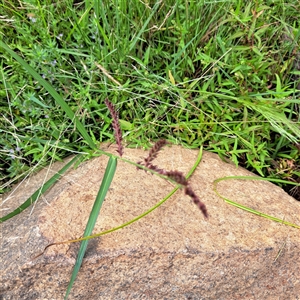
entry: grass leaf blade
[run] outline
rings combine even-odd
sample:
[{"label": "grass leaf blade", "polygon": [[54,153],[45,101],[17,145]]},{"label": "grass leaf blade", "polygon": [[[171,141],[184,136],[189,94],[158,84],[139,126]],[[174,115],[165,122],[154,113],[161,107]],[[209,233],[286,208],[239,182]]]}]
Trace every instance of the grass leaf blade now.
[{"label": "grass leaf blade", "polygon": [[4,43],[0,40],[0,48],[4,48],[13,58],[19,62],[32,77],[39,82],[39,84],[43,86],[52,96],[55,100],[62,108],[69,118],[74,122],[75,126],[81,134],[84,139],[92,149],[96,149],[96,146],[82,124],[76,116],[69,106],[65,101],[49,83],[45,80],[29,65],[17,54],[12,50]]},{"label": "grass leaf blade", "polygon": [[[102,205],[110,185],[112,181],[116,170],[117,164],[117,159],[114,157],[110,157],[109,161],[107,165],[103,179],[96,199],[89,217],[83,237],[89,236],[92,232],[96,222]],[[72,274],[66,293],[65,298],[63,299],[67,299],[78,273],[81,266],[84,255],[88,244],[88,239],[81,242],[79,251],[75,265]]]},{"label": "grass leaf blade", "polygon": [[140,37],[145,30],[152,18],[153,17],[160,6],[160,4],[163,2],[160,0],[156,2],[152,9],[151,13],[145,22],[140,30],[135,37],[131,43],[129,50],[130,51],[132,51],[136,45],[137,41],[141,38]]},{"label": "grass leaf blade", "polygon": [[[118,230],[130,225],[131,224],[141,219],[152,212],[168,200],[180,187],[178,184],[169,194],[145,212],[140,215],[121,225],[103,232],[99,233],[89,236],[85,236],[78,239],[71,240],[63,242],[64,243],[72,243],[80,241],[83,241],[98,237]],[[191,177],[200,163],[202,159],[203,151],[203,145],[199,150],[198,156],[193,166],[189,172],[188,173],[186,177],[187,180]],[[160,174],[154,173],[158,176]],[[127,161],[124,158],[123,161]]]},{"label": "grass leaf blade", "polygon": [[0,218],[0,223],[1,223],[19,214],[24,210],[30,206],[32,204],[45,192],[56,183],[65,172],[78,160],[81,155],[77,155],[53,176],[43,185],[37,190],[33,193],[31,197],[26,200],[26,201],[13,211],[5,216]]},{"label": "grass leaf blade", "polygon": [[[217,184],[222,181],[227,180],[235,179],[250,180],[258,180],[274,182],[285,182],[284,180],[269,178],[265,178],[254,176],[226,176],[228,177],[224,177],[216,179],[213,183],[214,187],[213,188],[215,193],[227,203],[243,210],[267,219],[289,226],[300,229],[300,226],[296,224],[271,216],[241,204],[227,198],[223,196],[218,192],[217,188]],[[289,184],[295,185],[299,185],[299,183],[289,182]]]}]

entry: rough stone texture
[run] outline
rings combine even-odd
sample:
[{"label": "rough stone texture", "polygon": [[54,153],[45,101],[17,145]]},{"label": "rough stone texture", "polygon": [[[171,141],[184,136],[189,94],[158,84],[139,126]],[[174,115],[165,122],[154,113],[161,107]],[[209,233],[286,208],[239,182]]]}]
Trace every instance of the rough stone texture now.
[{"label": "rough stone texture", "polygon": [[[206,221],[196,206],[179,190],[164,204],[141,220],[121,230],[90,241],[83,265],[68,299],[300,299],[300,234],[299,230],[248,213],[227,204],[213,192],[213,180],[225,176],[254,175],[245,170],[221,161],[217,155],[205,152],[199,166],[191,179],[191,186],[207,206],[210,218]],[[76,257],[79,244],[71,244],[50,247],[43,256],[31,261],[31,257],[38,255],[48,243],[71,239],[82,235],[91,208],[101,182],[108,158],[102,156],[81,164],[78,168],[67,173],[33,208],[29,208],[18,216],[0,225],[3,234],[1,252],[1,299],[63,299]],[[133,166],[119,161],[115,177],[105,201],[96,225],[95,232],[106,230],[128,221],[150,208],[172,190],[172,184],[156,176],[138,170]],[[218,186],[218,190],[223,196],[263,212],[300,225],[300,203],[289,196],[281,189],[268,182],[244,180],[222,181]],[[161,151],[155,163],[167,169],[176,169],[186,174],[193,164],[197,156],[198,151],[172,146]],[[58,162],[49,170],[45,170],[26,181],[4,201],[2,208],[5,214],[25,201],[45,179],[46,173],[50,176],[63,165]],[[125,157],[137,162],[148,154],[138,149],[126,149]],[[109,151],[116,151],[113,145]]]}]

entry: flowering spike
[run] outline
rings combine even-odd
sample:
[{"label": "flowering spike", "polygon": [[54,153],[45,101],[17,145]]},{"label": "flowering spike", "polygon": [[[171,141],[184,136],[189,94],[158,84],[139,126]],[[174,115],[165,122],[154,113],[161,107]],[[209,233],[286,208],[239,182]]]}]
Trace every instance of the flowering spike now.
[{"label": "flowering spike", "polygon": [[185,194],[190,196],[191,197],[193,201],[198,207],[202,212],[205,217],[208,218],[208,214],[207,209],[204,203],[200,201],[200,200],[196,194],[194,192],[188,185],[185,189]]},{"label": "flowering spike", "polygon": [[144,159],[146,167],[150,165],[153,160],[157,157],[158,153],[162,148],[164,146],[168,143],[167,141],[162,139],[155,143],[153,147],[151,149],[148,156]]},{"label": "flowering spike", "polygon": [[107,99],[105,99],[105,103],[110,112],[111,115],[113,120],[112,125],[113,126],[115,139],[118,146],[118,150],[117,151],[121,157],[123,155],[122,136],[121,128],[120,127],[118,115],[113,104]]},{"label": "flowering spike", "polygon": [[205,205],[197,196],[189,185],[187,180],[184,175],[180,172],[176,170],[168,171],[159,168],[159,167],[152,164],[152,161],[157,157],[158,153],[162,148],[162,147],[168,143],[166,140],[160,140],[154,144],[149,153],[148,157],[145,158],[143,164],[142,162],[138,162],[139,165],[142,165],[151,170],[155,171],[160,174],[166,176],[177,183],[178,184],[185,187],[184,188],[185,194],[191,197],[193,201],[198,207],[206,218],[208,218],[208,216],[207,209]]}]

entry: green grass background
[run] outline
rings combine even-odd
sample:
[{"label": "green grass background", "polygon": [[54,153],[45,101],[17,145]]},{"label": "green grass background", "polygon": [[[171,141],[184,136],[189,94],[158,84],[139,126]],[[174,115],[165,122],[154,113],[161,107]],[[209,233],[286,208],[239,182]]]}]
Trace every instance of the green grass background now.
[{"label": "green grass background", "polygon": [[[152,141],[162,138],[189,148],[199,148],[202,144],[205,150],[212,151],[264,177],[285,179],[294,182],[300,182],[300,102],[299,98],[300,80],[299,20],[300,10],[299,1],[237,1],[186,1],[182,0],[146,1],[115,0],[109,1],[29,1],[1,1],[0,37],[2,42],[27,62],[60,96],[69,106],[97,146],[113,137],[109,113],[104,103],[105,97],[114,103],[119,112],[125,143],[128,147],[149,147]],[[82,135],[76,124],[42,84],[4,48],[0,46],[0,85],[0,152],[1,192],[7,191],[13,183],[54,160],[59,160],[73,153],[92,155],[90,144]],[[300,189],[296,186],[284,186],[295,198],[300,199]]]}]

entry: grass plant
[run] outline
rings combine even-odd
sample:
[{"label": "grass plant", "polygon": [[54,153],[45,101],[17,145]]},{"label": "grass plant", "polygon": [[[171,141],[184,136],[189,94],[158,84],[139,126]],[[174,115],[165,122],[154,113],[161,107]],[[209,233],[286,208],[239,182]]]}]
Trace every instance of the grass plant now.
[{"label": "grass plant", "polygon": [[[112,181],[117,167],[117,160],[114,156],[110,156],[100,188],[92,209],[82,238],[60,242],[51,243],[45,247],[44,251],[35,257],[35,259],[44,254],[47,249],[51,246],[68,243],[81,242],[76,262],[74,266],[70,281],[64,299],[67,299],[70,293],[82,263],[88,243],[89,239],[98,237],[105,234],[115,231],[131,224],[155,209],[168,199],[169,195],[152,208],[145,213],[122,225],[105,232],[91,235],[100,212],[100,210],[107,192]],[[165,140],[159,140],[154,145],[149,152],[149,155],[145,158],[143,163],[138,161],[137,165],[137,169],[146,168],[145,170],[153,171],[164,176],[175,183],[179,186],[184,187],[185,194],[191,197],[193,201],[199,208],[205,217],[208,217],[206,206],[197,196],[189,185],[186,177],[179,171],[167,171],[152,164],[153,161],[157,156],[159,152],[168,142]],[[235,176],[231,177],[221,178],[215,181],[215,192],[228,203],[239,208],[276,222],[280,222],[291,227],[300,228],[300,226],[265,214],[235,202],[220,195],[216,188],[217,183],[223,180],[234,179],[251,179],[262,180],[258,177],[252,177]],[[113,104],[106,98],[105,103],[110,112],[113,120],[112,122],[116,140],[118,147],[117,151],[121,157],[123,153],[122,136],[118,115]],[[200,151],[200,159],[197,160],[196,165],[197,166],[201,159],[202,151]]]},{"label": "grass plant", "polygon": [[[158,141],[150,151],[149,156],[137,165],[184,186],[185,191],[207,216],[206,207],[188,186],[188,181],[180,172],[163,170],[151,164],[166,141],[194,149],[203,149],[217,153],[223,160],[229,160],[282,186],[296,199],[300,200],[300,78],[299,21],[300,9],[298,0],[217,1],[197,0],[136,1],[126,0],[76,2],[65,0],[54,3],[50,1],[4,1],[0,3],[1,14],[0,25],[1,86],[0,93],[0,193],[8,191],[12,185],[53,161],[76,153],[78,161],[105,153],[99,149],[102,142],[110,140],[115,136],[120,156],[123,152],[123,146],[150,148],[151,141]],[[83,241],[87,241],[94,219],[98,216],[105,193],[112,179],[117,163],[117,156],[111,155],[105,179],[97,197]],[[1,217],[1,223],[22,211],[59,178],[53,178],[30,199],[7,216]],[[109,111],[114,121],[111,129]],[[84,255],[84,245],[79,255]],[[61,170],[61,176],[67,168]]]},{"label": "grass plant", "polygon": [[[144,159],[145,163],[145,167],[158,173],[165,176],[179,185],[184,187],[185,194],[190,196],[205,216],[208,217],[206,206],[200,200],[189,185],[187,180],[180,171],[167,171],[159,168],[151,163],[161,149],[167,143],[165,140],[161,140],[156,142],[150,151],[148,157]],[[106,194],[113,179],[117,165],[117,161],[115,157],[111,156],[108,163],[99,191],[86,226],[83,237],[89,237],[93,230]],[[112,122],[116,140],[118,147],[117,151],[121,157],[123,153],[122,136],[118,116],[113,104],[106,98],[105,103],[109,110],[112,117],[113,122]],[[81,243],[77,258],[66,293],[65,299],[67,299],[81,266],[88,243],[89,239],[83,239]],[[48,245],[44,251],[50,246]],[[140,162],[138,165],[142,165]]]}]

